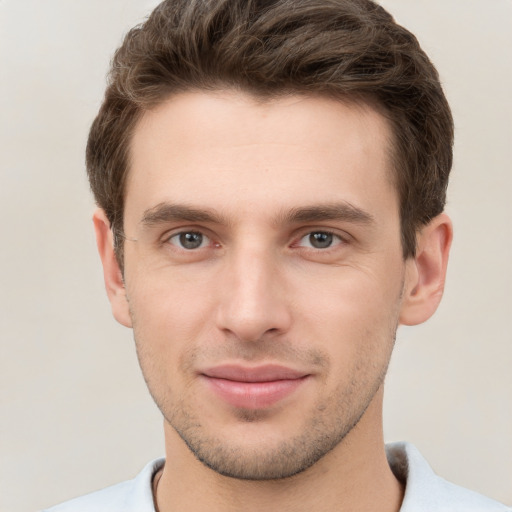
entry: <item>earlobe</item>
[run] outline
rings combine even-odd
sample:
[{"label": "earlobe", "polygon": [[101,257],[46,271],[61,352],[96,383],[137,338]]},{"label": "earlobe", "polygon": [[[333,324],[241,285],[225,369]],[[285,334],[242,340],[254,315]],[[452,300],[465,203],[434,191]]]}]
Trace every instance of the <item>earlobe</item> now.
[{"label": "earlobe", "polygon": [[453,235],[452,222],[446,214],[440,214],[421,230],[418,235],[416,256],[406,261],[406,276],[400,318],[400,325],[417,325],[429,319],[435,312],[443,295],[449,252]]},{"label": "earlobe", "polygon": [[98,251],[102,262],[105,286],[108,297],[111,304],[112,312],[118,322],[127,327],[132,326],[127,297],[124,283],[122,273],[119,266],[114,249],[113,237],[109,222],[103,209],[97,209],[93,216],[93,220]]}]

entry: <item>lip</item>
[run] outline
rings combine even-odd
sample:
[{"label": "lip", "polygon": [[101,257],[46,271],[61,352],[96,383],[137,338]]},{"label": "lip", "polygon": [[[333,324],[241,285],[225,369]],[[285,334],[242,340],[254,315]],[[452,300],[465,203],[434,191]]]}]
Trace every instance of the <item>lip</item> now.
[{"label": "lip", "polygon": [[205,380],[210,389],[221,399],[234,407],[252,410],[269,408],[295,392],[308,378],[310,374],[279,365],[267,365],[256,367],[247,367],[236,365],[223,365],[206,369],[200,372],[201,377]]}]

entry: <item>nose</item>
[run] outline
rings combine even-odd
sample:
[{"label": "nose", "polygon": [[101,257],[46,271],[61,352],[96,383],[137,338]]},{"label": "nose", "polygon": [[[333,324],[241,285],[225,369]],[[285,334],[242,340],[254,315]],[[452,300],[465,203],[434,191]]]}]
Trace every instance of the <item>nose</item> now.
[{"label": "nose", "polygon": [[277,258],[267,251],[246,249],[242,249],[232,254],[227,260],[222,279],[222,283],[219,283],[220,300],[218,305],[217,320],[218,328],[244,342],[258,341],[287,332],[291,323],[291,312],[287,301],[282,272]]}]

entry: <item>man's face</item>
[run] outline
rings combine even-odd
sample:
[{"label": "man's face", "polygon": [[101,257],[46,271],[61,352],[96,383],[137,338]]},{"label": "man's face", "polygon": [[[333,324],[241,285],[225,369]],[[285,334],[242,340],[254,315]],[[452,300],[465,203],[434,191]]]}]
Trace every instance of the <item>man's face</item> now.
[{"label": "man's face", "polygon": [[390,131],[384,119],[371,108],[314,97],[289,97],[262,103],[235,92],[201,93],[179,94],[143,117],[134,134],[125,206],[125,282],[127,301],[142,370],[151,392],[167,421],[200,460],[220,473],[241,478],[267,479],[289,476],[308,468],[337,445],[354,428],[375,428],[378,414],[365,422],[370,410],[380,409],[381,388],[395,338],[408,263],[402,259],[398,200],[389,163]]}]

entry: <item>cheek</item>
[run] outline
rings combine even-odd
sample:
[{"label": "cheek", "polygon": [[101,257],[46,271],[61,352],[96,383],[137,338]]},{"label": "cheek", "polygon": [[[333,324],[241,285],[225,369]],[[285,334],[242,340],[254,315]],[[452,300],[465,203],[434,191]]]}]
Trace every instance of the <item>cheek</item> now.
[{"label": "cheek", "polygon": [[[129,296],[135,342],[139,362],[150,392],[161,410],[170,415],[177,403],[185,397],[183,390],[191,387],[191,374],[188,362],[193,359],[193,353],[200,339],[208,338],[203,319],[208,316],[205,310],[205,304],[201,302],[202,291],[177,278],[173,280],[164,279],[160,274],[156,279],[146,272],[140,279],[134,279],[127,290]],[[181,390],[176,396],[176,390]]]},{"label": "cheek", "polygon": [[332,318],[339,317],[340,321],[346,321],[347,317],[355,320],[362,317],[368,320],[389,317],[391,311],[395,309],[400,297],[403,284],[402,272],[388,272],[383,269],[379,272],[361,268],[347,267],[338,269],[325,275],[312,275],[302,280],[299,286],[294,286],[292,293],[295,297],[302,297],[300,308],[306,311],[310,310],[315,314],[320,316],[323,314]]},{"label": "cheek", "polygon": [[148,265],[139,267],[134,275],[127,275],[127,292],[132,311],[140,320],[155,326],[173,325],[175,329],[180,329],[183,324],[194,325],[204,315],[204,311],[211,307],[210,300],[212,296],[211,291],[211,272],[196,266],[192,269],[169,265],[157,267]]},{"label": "cheek", "polygon": [[353,360],[356,351],[388,352],[394,341],[394,334],[397,326],[402,285],[399,270],[396,275],[384,272],[378,273],[352,268],[344,268],[324,279],[316,279],[314,283],[302,283],[303,290],[294,289],[293,294],[297,297],[302,297],[300,303],[296,305],[297,328],[308,333],[308,341],[317,343],[322,340],[330,345],[325,349],[335,353],[339,357]]},{"label": "cheek", "polygon": [[207,312],[211,307],[208,301],[209,295],[199,280],[190,280],[178,272],[146,272],[127,278],[127,295],[129,300],[134,332],[138,343],[151,344],[152,350],[162,355],[178,351],[181,345],[188,345],[199,337],[201,331],[204,327],[203,319],[208,316]]}]

